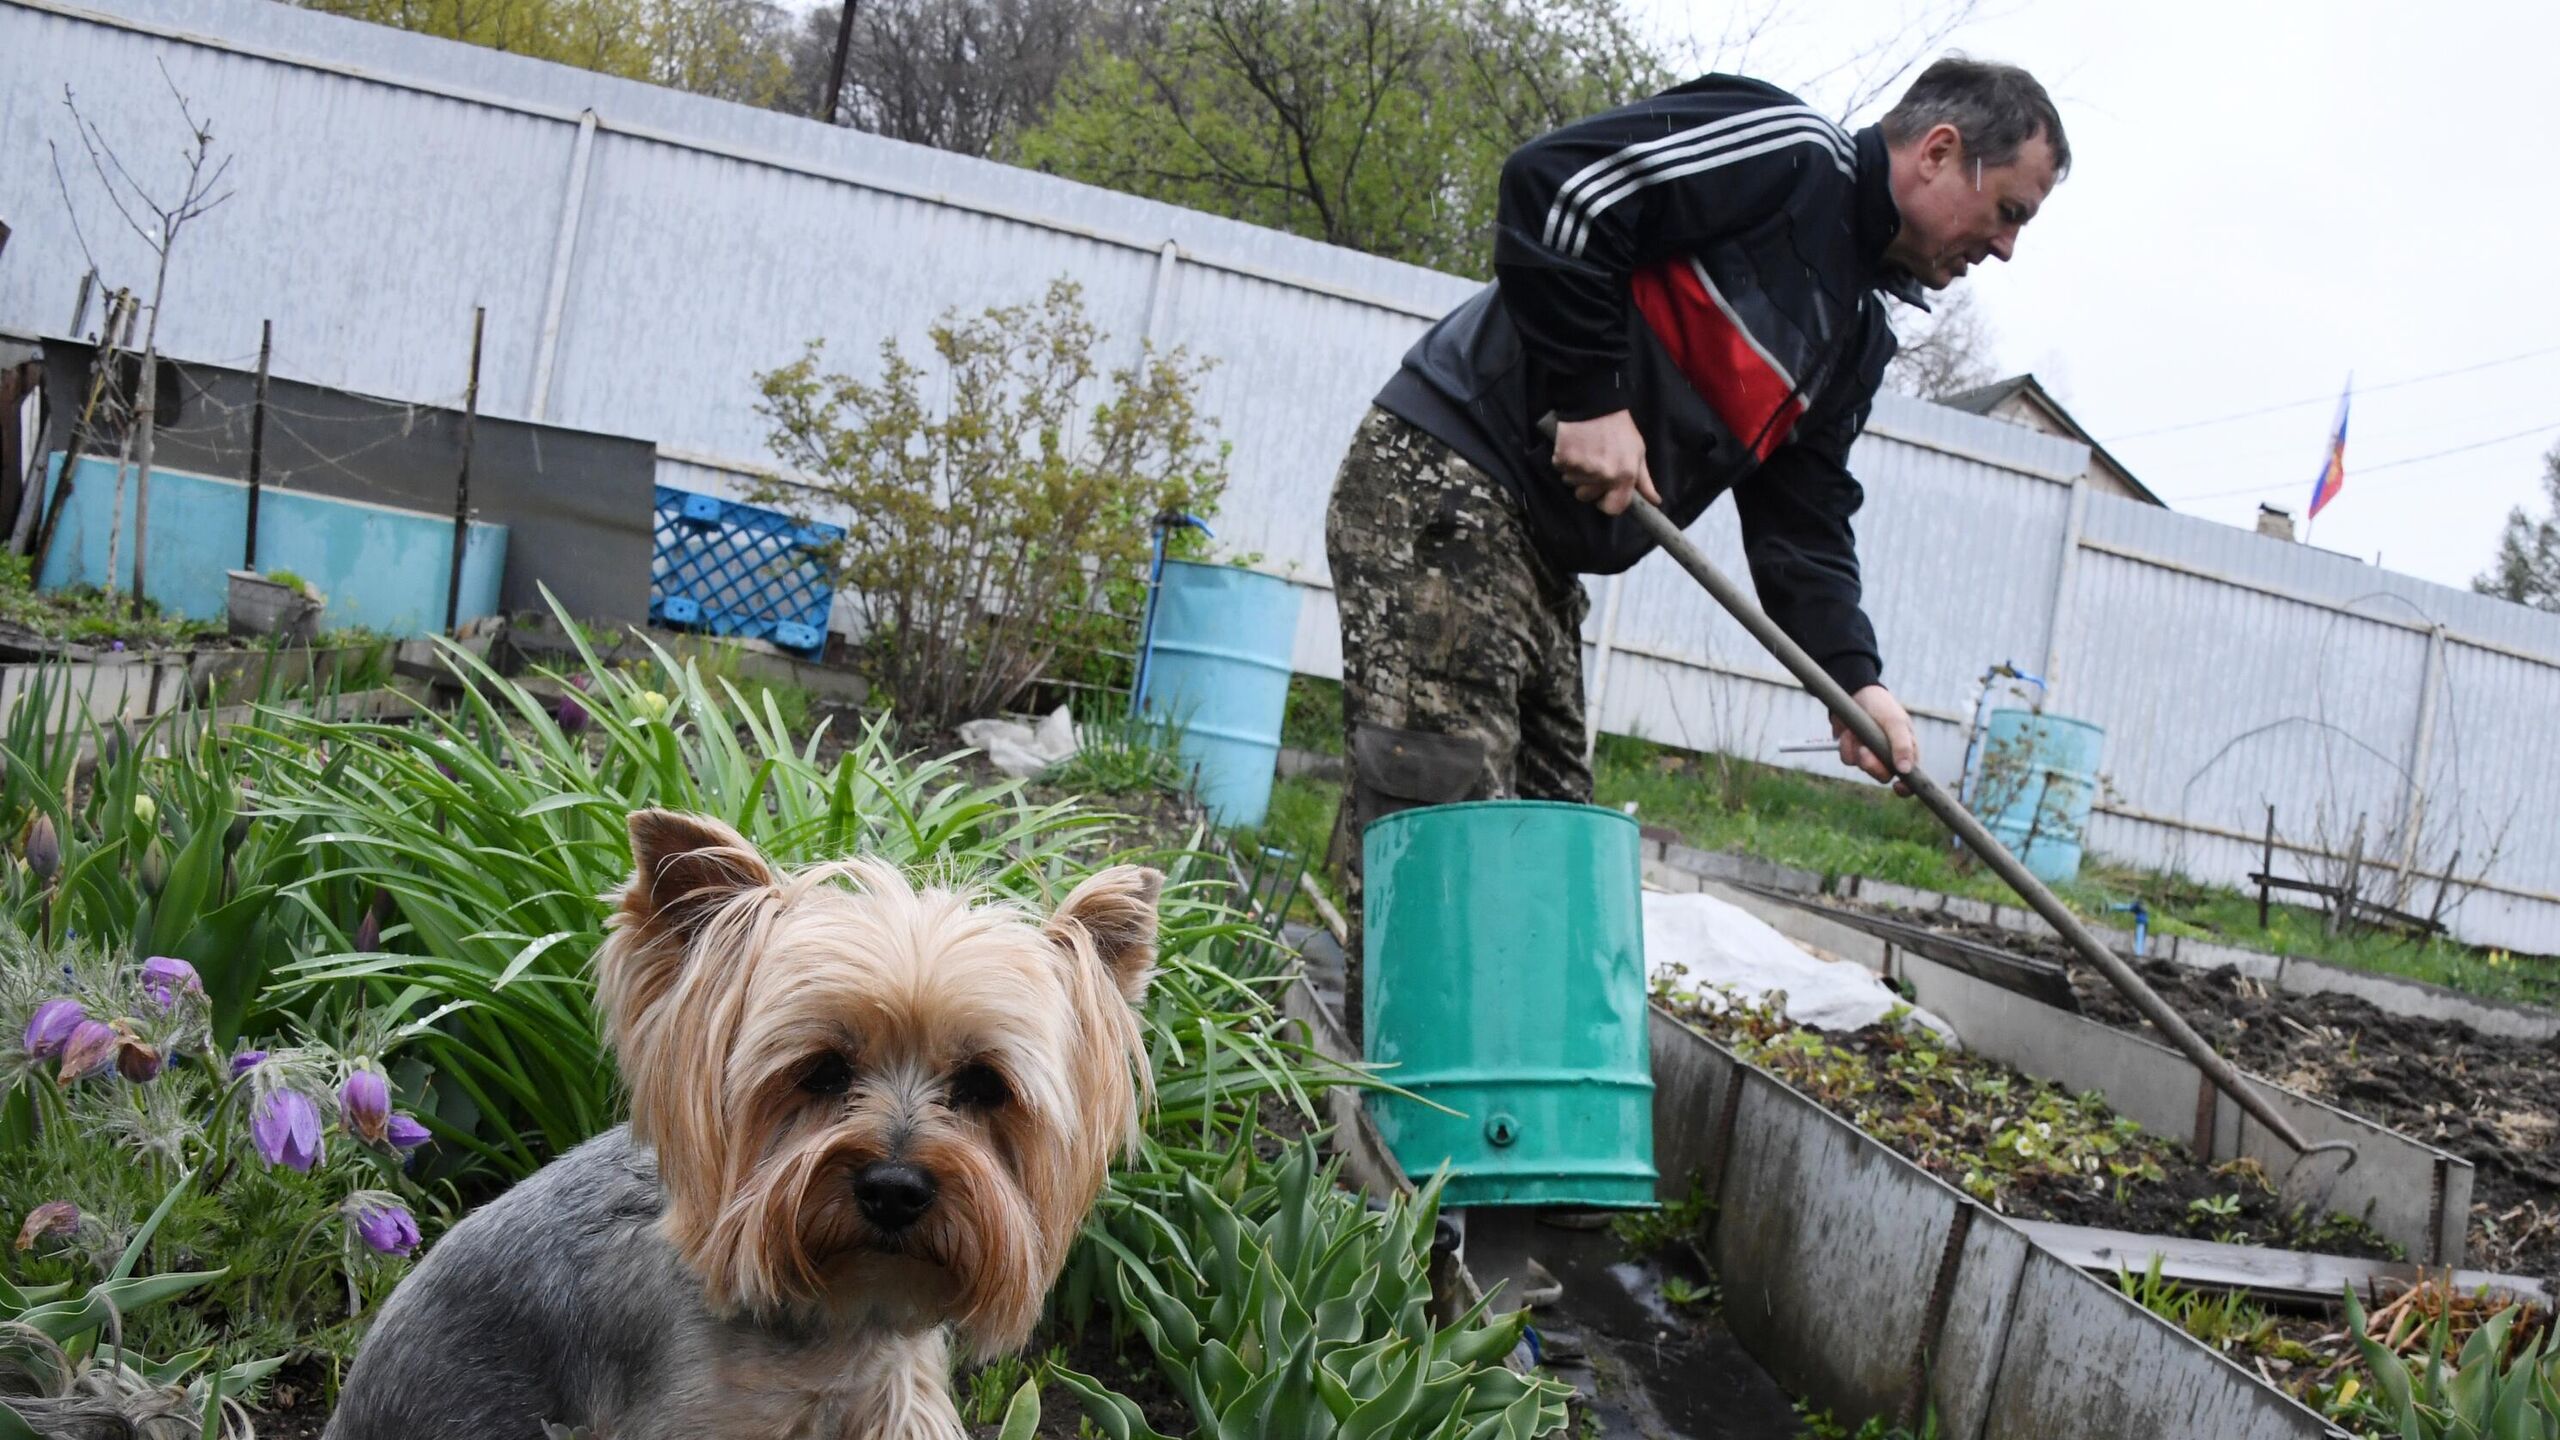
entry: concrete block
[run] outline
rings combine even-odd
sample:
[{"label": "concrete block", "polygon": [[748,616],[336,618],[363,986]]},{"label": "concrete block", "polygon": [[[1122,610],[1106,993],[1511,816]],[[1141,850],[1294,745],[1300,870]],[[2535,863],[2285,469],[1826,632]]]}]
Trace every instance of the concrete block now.
[{"label": "concrete block", "polygon": [[1923,913],[1935,913],[1946,898],[1937,893],[1862,877],[1858,884],[1857,898],[1868,903]]},{"label": "concrete block", "polygon": [[2284,958],[2278,982],[2283,990],[2301,994],[2337,992],[2357,996],[2390,1013],[2459,1022],[2483,1034],[2541,1040],[2560,1033],[2560,1013],[2477,998],[2419,981],[2358,971],[2298,956]]},{"label": "concrete block", "polygon": [[1640,878],[1643,886],[1654,890],[1676,893],[1696,892],[1700,887],[1700,877],[1689,871],[1660,861],[1648,859],[1642,863]]},{"label": "concrete block", "polygon": [[2029,909],[2004,904],[1993,907],[1992,924],[2008,932],[2035,937],[2053,937],[2059,932],[2039,914]]},{"label": "concrete block", "polygon": [[1972,924],[1992,925],[1995,908],[1992,902],[1966,897],[1947,896],[1942,898],[1939,912]]},{"label": "concrete block", "polygon": [[2177,937],[2177,942],[2169,957],[2182,966],[2207,971],[2229,967],[2256,981],[2273,985],[2282,965],[2282,957],[2269,953],[2185,937]]}]

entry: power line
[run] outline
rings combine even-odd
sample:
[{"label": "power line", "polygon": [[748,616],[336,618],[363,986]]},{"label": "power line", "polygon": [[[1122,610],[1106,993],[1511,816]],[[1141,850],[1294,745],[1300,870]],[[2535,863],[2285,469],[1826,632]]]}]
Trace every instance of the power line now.
[{"label": "power line", "polygon": [[[2560,427],[2560,418],[2533,427],[2499,436],[2412,456],[2403,457],[2371,466],[2351,467],[2349,475],[2359,477],[2537,436]],[[2164,498],[2181,501],[2205,500],[2264,493],[2275,487],[2265,484],[2213,492],[2172,495]]]},{"label": "power line", "polygon": [[[2303,407],[2332,403],[2338,398],[2334,393],[2274,404],[2214,417],[2103,437],[2103,443],[2115,444],[2136,439],[2220,425]],[[2512,364],[2560,352],[2560,345],[2552,345],[2496,359],[2408,377],[2364,387],[2359,393],[2371,394]]]}]

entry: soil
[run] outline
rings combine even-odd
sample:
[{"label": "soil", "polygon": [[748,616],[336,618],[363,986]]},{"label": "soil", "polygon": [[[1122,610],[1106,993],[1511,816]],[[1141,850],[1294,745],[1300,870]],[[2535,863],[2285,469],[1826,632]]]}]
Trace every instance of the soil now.
[{"label": "soil", "polygon": [[251,1420],[258,1440],[319,1440],[330,1414],[326,1366],[318,1360],[304,1359],[286,1365],[270,1378],[265,1406],[251,1410]]},{"label": "soil", "polygon": [[[2138,966],[2146,981],[2220,1051],[2247,1069],[2469,1160],[2476,1166],[2467,1266],[2547,1282],[2560,1273],[2560,1041],[2486,1037],[2459,1023],[2393,1015],[2350,995],[2273,993],[2229,968],[2205,973],[2154,960]],[[2074,968],[2074,984],[2087,1015],[2122,1028],[2149,1030],[2101,977]]]},{"label": "soil", "polygon": [[[1025,1350],[1026,1358],[1038,1357],[1054,1345],[1065,1346],[1064,1365],[1096,1379],[1139,1406],[1148,1425],[1163,1435],[1185,1435],[1198,1426],[1188,1403],[1175,1392],[1147,1356],[1142,1337],[1131,1337],[1125,1350],[1114,1349],[1108,1326],[1097,1319],[1080,1339],[1043,1329]],[[1083,1402],[1063,1385],[1052,1382],[1041,1389],[1041,1420],[1034,1433],[1043,1440],[1075,1440],[1086,1412]],[[973,1421],[965,1426],[973,1440],[995,1440],[1001,1428],[1001,1399],[996,1417],[982,1423]],[[969,1396],[969,1372],[955,1379],[955,1399]]]},{"label": "soil", "polygon": [[[2149,1159],[2162,1178],[2129,1177],[2117,1185],[2100,1177],[2019,1166],[2002,1170],[1995,1210],[2015,1218],[2381,1259],[2401,1258],[2395,1246],[2351,1219],[2315,1215],[2283,1204],[2262,1169],[2251,1162],[2200,1164],[2186,1144],[2138,1133],[2124,1141],[2120,1160]],[[1782,1078],[1933,1174],[1962,1189],[1969,1171],[1994,1169],[1982,1161],[1997,1134],[2028,1120],[2028,1096],[2058,1089],[1986,1057],[1949,1050],[1935,1069],[1896,1063],[1912,1043],[1897,1030],[1878,1026],[1851,1033],[1823,1033],[1822,1040],[1860,1061],[1861,1089],[1847,1096],[1819,1079],[1839,1072],[1798,1067],[1794,1053],[1781,1050],[1765,1060]],[[1783,1020],[1744,1020],[1740,1011],[1711,1014],[1692,1011],[1687,1018],[1705,1032],[1731,1042],[1749,1024],[1754,1034]],[[2077,1108],[2071,1129],[2084,1132],[2104,1131],[2114,1117],[2100,1108]],[[2217,1214],[2192,1208],[2202,1200],[2237,1207]]]}]

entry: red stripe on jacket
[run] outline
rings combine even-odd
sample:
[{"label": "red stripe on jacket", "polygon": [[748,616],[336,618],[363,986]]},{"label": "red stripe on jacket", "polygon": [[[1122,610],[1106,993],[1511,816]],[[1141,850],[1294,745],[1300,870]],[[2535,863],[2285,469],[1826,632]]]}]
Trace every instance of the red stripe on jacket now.
[{"label": "red stripe on jacket", "polygon": [[1630,280],[1633,303],[1683,375],[1761,462],[1781,445],[1806,408],[1790,377],[1758,346],[1716,295],[1702,268],[1693,260],[1681,257],[1635,273]]}]

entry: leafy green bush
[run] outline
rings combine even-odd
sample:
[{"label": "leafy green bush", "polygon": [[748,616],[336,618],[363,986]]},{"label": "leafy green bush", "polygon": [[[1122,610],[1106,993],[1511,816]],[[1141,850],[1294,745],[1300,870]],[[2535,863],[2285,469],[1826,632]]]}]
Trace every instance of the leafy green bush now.
[{"label": "leafy green bush", "polygon": [[0,1440],[33,1439],[35,1423],[46,1422],[46,1433],[68,1433],[73,1416],[102,1403],[124,1417],[152,1416],[169,1423],[200,1416],[191,1429],[204,1436],[245,1437],[250,1433],[238,1399],[281,1363],[275,1358],[220,1366],[210,1374],[197,1374],[215,1355],[212,1347],[185,1351],[156,1362],[127,1353],[125,1320],[223,1278],[222,1270],[136,1275],[136,1268],[188,1186],[183,1174],[115,1256],[99,1280],[72,1299],[70,1282],[20,1286],[0,1276]]},{"label": "leafy green bush", "polygon": [[2371,1383],[2369,1395],[2347,1394],[2336,1408],[2337,1417],[2370,1424],[2398,1440],[2547,1440],[2560,1435],[2560,1348],[2547,1347],[2548,1334],[2535,1335],[2509,1354],[2509,1334],[2523,1312],[2512,1308],[2498,1312],[2472,1333],[2450,1365],[2445,1358],[2452,1351],[2449,1313],[2439,1310],[2423,1341],[2428,1358],[2420,1371],[2398,1352],[2420,1320],[2407,1315],[2383,1341],[2370,1336],[2366,1314],[2350,1285],[2344,1299],[2348,1332],[2354,1337]]},{"label": "leafy green bush", "polygon": [[1077,727],[1079,747],[1075,756],[1042,776],[1051,784],[1090,794],[1122,796],[1186,789],[1189,777],[1179,751],[1179,729],[1158,721],[1123,715],[1082,720]]},{"label": "leafy green bush", "polygon": [[[4,1269],[18,1282],[35,1286],[112,1278],[148,1213],[157,1266],[224,1266],[228,1277],[206,1277],[207,1294],[139,1320],[128,1341],[148,1354],[181,1354],[213,1342],[202,1315],[222,1315],[225,1345],[241,1352],[278,1354],[308,1346],[343,1354],[353,1346],[347,1316],[396,1282],[428,1206],[403,1164],[424,1137],[370,1053],[394,1039],[361,1020],[350,1048],[316,1042],[231,1054],[213,1046],[208,999],[193,968],[163,956],[138,967],[107,961],[92,951],[43,952],[19,935],[0,933],[0,1213],[18,1237]],[[182,1202],[161,1199],[194,1176]]]},{"label": "leafy green bush", "polygon": [[[1225,483],[1225,448],[1210,442],[1197,411],[1197,383],[1205,366],[1176,351],[1098,377],[1091,358],[1106,339],[1089,320],[1076,284],[1057,280],[1038,305],[996,306],[971,319],[947,313],[930,333],[942,376],[930,378],[893,340],[883,343],[877,381],[820,373],[821,342],[812,342],[800,359],[759,377],[773,452],[803,479],[761,485],[756,498],[802,517],[844,522],[847,534],[833,549],[836,588],[857,606],[872,679],[905,723],[931,732],[1011,706],[1062,647],[1093,650],[1097,623],[1126,647],[1130,591],[1149,551],[1149,518],[1165,510],[1210,514]],[[1103,379],[1107,398],[1085,411],[1086,386]]]},{"label": "leafy green bush", "polygon": [[[1445,1328],[1430,1321],[1429,1251],[1437,1217],[1439,1182],[1376,1211],[1334,1184],[1334,1168],[1320,1163],[1311,1139],[1293,1144],[1275,1165],[1259,1164],[1242,1136],[1214,1188],[1193,1172],[1179,1176],[1177,1192],[1114,1207],[1082,1261],[1102,1268],[1125,1316],[1144,1334],[1163,1373],[1190,1405],[1205,1434],[1314,1440],[1329,1436],[1498,1437],[1523,1440],[1562,1428],[1569,1388],[1503,1367],[1528,1321],[1524,1310],[1490,1321],[1483,1305]],[[1130,1403],[1088,1376],[1056,1371],[1113,1440],[1140,1440],[1155,1435]]]}]

